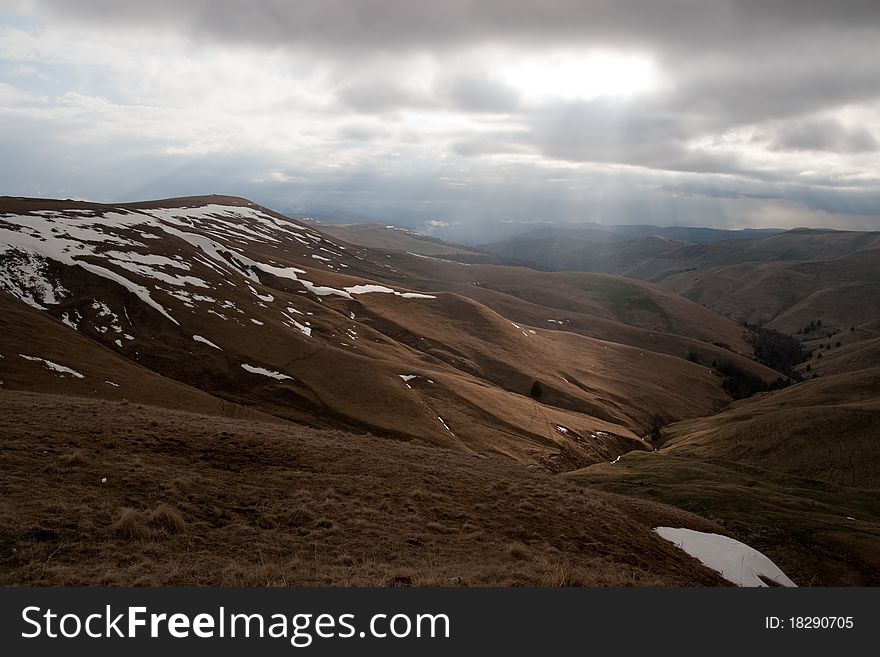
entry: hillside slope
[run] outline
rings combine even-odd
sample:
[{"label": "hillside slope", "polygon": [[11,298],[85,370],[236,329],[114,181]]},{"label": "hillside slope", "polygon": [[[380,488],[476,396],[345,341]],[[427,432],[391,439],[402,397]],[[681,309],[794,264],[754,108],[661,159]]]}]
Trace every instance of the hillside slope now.
[{"label": "hillside slope", "polygon": [[877,585],[880,581],[880,504],[876,495],[880,485],[880,400],[880,369],[867,369],[858,372],[810,380],[776,392],[735,403],[718,415],[675,423],[663,428],[660,452],[627,454],[614,464],[599,464],[565,475],[588,487],[662,501],[713,520],[772,558],[799,583],[819,585]]},{"label": "hillside slope", "polygon": [[349,434],[191,414],[135,404],[0,390],[0,466],[5,474],[0,481],[0,585],[318,585],[361,586],[538,585],[723,585],[721,578],[651,531],[658,524],[722,533],[718,526],[670,507],[585,491],[557,477],[528,470],[506,459],[478,457],[436,447]]},{"label": "hillside slope", "polygon": [[[710,342],[728,343],[730,358],[739,359],[770,381],[776,374],[733,352],[750,353],[741,328],[701,307],[654,286],[607,276],[542,274],[516,267],[472,266],[407,255],[376,252],[332,240],[311,227],[239,198],[194,197],[114,206],[68,201],[5,198],[0,205],[0,285],[22,302],[54,316],[73,341],[76,333],[158,374],[237,405],[311,426],[375,432],[404,439],[416,438],[465,451],[498,453],[556,471],[576,468],[646,446],[638,439],[657,424],[713,412],[730,400],[717,373],[684,358],[697,340],[708,350],[721,350]],[[508,317],[539,304],[549,312],[572,311],[575,327],[519,324]],[[12,377],[6,387],[40,391],[44,383]],[[480,297],[487,289],[507,295],[495,310]],[[15,347],[42,358],[37,345]],[[20,341],[35,338],[19,330]],[[531,395],[537,381],[543,393]]]}]

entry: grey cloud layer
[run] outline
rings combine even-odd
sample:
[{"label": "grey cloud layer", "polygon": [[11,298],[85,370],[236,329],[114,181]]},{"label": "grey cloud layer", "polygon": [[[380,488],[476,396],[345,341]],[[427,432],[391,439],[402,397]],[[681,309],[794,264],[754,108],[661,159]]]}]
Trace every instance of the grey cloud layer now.
[{"label": "grey cloud layer", "polygon": [[767,40],[777,43],[813,32],[827,34],[839,29],[848,31],[874,25],[880,20],[880,6],[871,0],[712,0],[668,0],[660,3],[631,0],[459,0],[286,0],[189,0],[153,0],[147,3],[136,0],[35,0],[29,4],[87,20],[129,25],[134,22],[190,31],[223,39],[236,39],[260,43],[306,43],[314,46],[422,49],[489,39],[547,42],[595,40],[674,48],[678,43],[711,50],[740,49]]},{"label": "grey cloud layer", "polygon": [[[713,215],[706,203],[719,202],[726,213],[775,200],[834,215],[880,215],[877,178],[878,124],[859,119],[880,107],[880,3],[875,0],[672,0],[664,2],[617,0],[213,0],[24,0],[9,4],[46,21],[113,33],[173,34],[194,48],[239,48],[286,54],[327,73],[327,93],[313,112],[327,127],[303,129],[308,140],[290,143],[290,150],[313,148],[313,152],[280,163],[257,142],[250,154],[222,152],[220,170],[207,158],[178,158],[175,178],[147,179],[159,155],[132,161],[131,170],[144,181],[137,191],[185,193],[179,181],[219,181],[239,191],[298,204],[378,211],[396,204],[418,214],[421,202],[450,222],[489,211],[478,206],[488,197],[502,196],[490,213],[604,213],[622,220],[652,213],[692,222]],[[592,47],[644,54],[655,61],[664,83],[656,92],[628,98],[532,99],[493,73],[480,48],[526,53]],[[303,162],[349,152],[347,173],[305,170]],[[419,114],[444,115],[453,126],[440,137],[431,136]],[[435,64],[434,72],[414,79],[407,66],[423,55]],[[73,185],[85,185],[85,175],[59,169],[52,175]],[[586,166],[584,175],[558,182],[568,162]],[[641,170],[636,176],[600,173],[604,168],[623,165]],[[503,165],[504,158],[533,158],[534,164]],[[271,182],[254,183],[269,170],[281,174]],[[440,155],[461,159],[449,172]],[[608,193],[608,187],[630,184],[628,193]],[[439,183],[440,173],[456,179],[456,186]]]}]

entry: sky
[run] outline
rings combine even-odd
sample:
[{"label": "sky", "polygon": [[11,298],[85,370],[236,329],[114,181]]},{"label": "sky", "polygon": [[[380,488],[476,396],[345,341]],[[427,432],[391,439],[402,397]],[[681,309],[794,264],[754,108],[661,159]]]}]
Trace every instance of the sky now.
[{"label": "sky", "polygon": [[543,221],[697,225],[729,228],[814,226],[880,230],[880,2],[840,0],[645,0],[249,0],[0,0],[0,194],[114,202],[211,193],[241,195],[283,211],[343,221],[378,220],[462,240],[486,239],[499,226]]}]

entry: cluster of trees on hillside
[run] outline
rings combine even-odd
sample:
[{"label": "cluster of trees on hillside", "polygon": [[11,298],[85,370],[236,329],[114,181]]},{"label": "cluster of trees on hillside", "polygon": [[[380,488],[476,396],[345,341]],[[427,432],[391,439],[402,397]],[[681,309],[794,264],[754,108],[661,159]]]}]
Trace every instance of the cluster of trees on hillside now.
[{"label": "cluster of trees on hillside", "polygon": [[791,380],[781,376],[769,384],[756,375],[749,372],[730,362],[723,362],[713,362],[713,367],[716,372],[723,377],[723,388],[735,399],[741,399],[749,397],[758,392],[770,391],[783,388],[791,385]]},{"label": "cluster of trees on hillside", "polygon": [[802,348],[800,341],[790,335],[768,328],[746,323],[746,327],[750,330],[756,359],[761,363],[790,377],[795,375],[793,368],[808,359],[808,355]]},{"label": "cluster of trees on hillside", "polygon": [[797,334],[809,334],[821,330],[822,326],[822,320],[812,320],[808,325],[797,331]]}]

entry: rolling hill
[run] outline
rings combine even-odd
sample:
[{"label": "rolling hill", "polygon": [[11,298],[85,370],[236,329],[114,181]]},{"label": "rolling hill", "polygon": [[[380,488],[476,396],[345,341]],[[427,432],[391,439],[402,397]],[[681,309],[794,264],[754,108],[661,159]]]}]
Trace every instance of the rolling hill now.
[{"label": "rolling hill", "polygon": [[[0,404],[3,408],[4,528],[4,583],[419,584],[719,584],[719,579],[651,531],[658,526],[683,527],[742,538],[765,550],[804,584],[876,582],[874,488],[877,378],[868,355],[878,327],[869,321],[834,333],[830,323],[802,338],[814,354],[797,372],[820,378],[733,404],[731,377],[743,377],[762,388],[783,380],[780,372],[756,362],[755,333],[709,308],[652,282],[607,273],[541,271],[516,265],[453,261],[474,254],[385,228],[372,248],[329,236],[315,226],[236,197],[204,196],[112,205],[66,200],[0,198]],[[442,250],[431,254],[387,248],[386,232],[407,249],[420,241]],[[842,515],[858,521],[832,531],[829,523]],[[727,242],[709,241],[688,248],[723,250]],[[744,504],[751,501],[759,515],[749,522]],[[336,556],[316,557],[315,541]],[[790,530],[778,528],[786,515],[796,518]],[[849,373],[851,360],[862,361],[861,373]],[[869,246],[849,257],[873,257]]]},{"label": "rolling hill", "polygon": [[810,322],[820,319],[828,326],[847,328],[877,319],[879,310],[880,288],[876,273],[880,264],[880,232],[869,232],[796,229],[767,235],[756,232],[743,234],[740,239],[701,240],[699,232],[674,232],[656,227],[653,233],[639,229],[622,234],[590,228],[579,231],[534,231],[500,242],[481,246],[487,251],[546,270],[567,270],[611,273],[653,282],[736,320],[758,324],[792,334]]},{"label": "rolling hill", "polygon": [[[312,426],[374,432],[403,439],[419,439],[465,451],[501,454],[556,470],[570,469],[645,447],[641,439],[654,425],[716,411],[730,400],[717,373],[684,358],[689,347],[720,350],[712,341],[731,344],[729,355],[770,380],[777,374],[750,361],[741,328],[701,307],[654,286],[612,277],[575,274],[552,277],[520,268],[452,263],[421,257],[373,251],[332,240],[311,227],[239,198],[196,197],[113,206],[77,202],[6,198],[0,205],[0,239],[4,245],[0,282],[9,294],[54,318],[58,343],[69,340],[71,354],[83,336],[129,362],[234,405]],[[44,390],[40,361],[18,362],[20,353],[54,362],[29,333],[10,326],[0,352],[11,354],[0,366],[6,389]],[[64,377],[63,385],[114,398],[128,390],[93,385],[89,378]],[[76,370],[76,357],[61,357],[62,347],[52,353],[59,365]],[[17,376],[6,375],[6,361],[16,363]],[[529,393],[536,381],[543,388],[539,399]],[[22,364],[37,378],[30,382]]]},{"label": "rolling hill", "polygon": [[777,392],[734,403],[718,415],[675,423],[663,428],[659,452],[626,454],[614,464],[599,464],[564,475],[592,489],[631,495],[673,505],[713,520],[768,555],[798,582],[819,585],[878,585],[880,578],[880,506],[877,502],[880,424],[880,369],[867,370],[807,381]]}]

